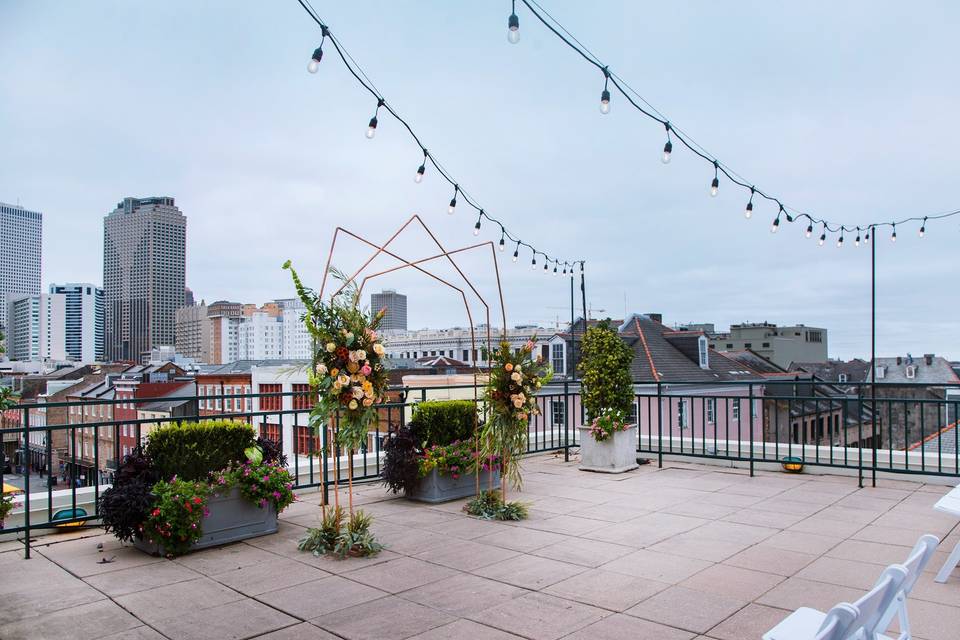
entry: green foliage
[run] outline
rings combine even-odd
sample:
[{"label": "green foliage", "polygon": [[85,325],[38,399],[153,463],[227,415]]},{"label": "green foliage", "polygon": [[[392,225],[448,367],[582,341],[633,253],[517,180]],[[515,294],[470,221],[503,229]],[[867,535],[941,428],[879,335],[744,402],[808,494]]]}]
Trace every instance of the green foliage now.
[{"label": "green foliage", "polygon": [[146,448],[146,454],[152,461],[161,478],[169,479],[175,476],[187,480],[206,480],[210,474],[239,464],[246,460],[245,450],[254,445],[254,431],[251,425],[243,422],[224,420],[182,423],[162,426],[150,433]]},{"label": "green foliage", "polygon": [[385,547],[376,541],[370,530],[373,518],[362,511],[355,512],[348,520],[342,506],[328,509],[321,521],[320,527],[308,529],[306,535],[299,540],[298,550],[310,552],[315,556],[328,555],[341,559],[348,556],[361,557],[374,556]]},{"label": "green foliage", "polygon": [[152,491],[155,499],[153,507],[143,525],[143,535],[149,542],[158,544],[162,548],[165,555],[174,556],[186,553],[190,548],[202,536],[201,519],[207,515],[206,502],[209,489],[205,483],[178,479],[170,482],[162,481],[155,484]]},{"label": "green foliage", "polygon": [[448,475],[455,479],[464,474],[475,475],[479,467],[484,472],[499,470],[499,456],[494,455],[487,458],[481,458],[481,454],[476,451],[474,440],[457,441],[447,446],[435,445],[424,450],[418,460],[419,476],[425,478],[434,468],[442,475]]},{"label": "green foliage", "polygon": [[454,442],[473,438],[477,423],[477,409],[474,402],[467,400],[437,400],[420,402],[413,407],[410,428],[413,436],[421,448],[427,448],[437,445],[448,445]]},{"label": "green foliage", "polygon": [[153,487],[160,478],[149,458],[145,456],[141,448],[137,447],[121,461],[112,486],[99,495],[98,512],[106,531],[111,532],[120,540],[132,542],[136,538],[142,538],[142,526],[154,503]]},{"label": "green foliage", "polygon": [[523,503],[517,501],[504,503],[501,492],[494,490],[489,490],[483,492],[465,505],[463,510],[470,515],[483,519],[490,520],[517,521],[528,518],[528,507]]},{"label": "green foliage", "polygon": [[582,374],[582,381],[584,386],[583,401],[588,420],[592,421],[608,411],[616,411],[626,415],[630,413],[634,399],[630,369],[630,365],[633,359],[633,350],[623,342],[616,330],[610,327],[609,320],[606,320],[587,330],[582,345],[582,358],[578,367]]},{"label": "green foliage", "polygon": [[278,514],[295,501],[295,496],[292,490],[293,480],[286,468],[277,463],[253,462],[250,458],[240,467],[232,467],[215,474],[211,484],[213,490],[221,493],[233,486],[239,487],[241,495],[250,502],[262,508],[271,503]]},{"label": "green foliage", "polygon": [[0,495],[0,528],[1,530],[4,521],[13,508],[20,506],[20,503],[16,502],[12,495]]}]

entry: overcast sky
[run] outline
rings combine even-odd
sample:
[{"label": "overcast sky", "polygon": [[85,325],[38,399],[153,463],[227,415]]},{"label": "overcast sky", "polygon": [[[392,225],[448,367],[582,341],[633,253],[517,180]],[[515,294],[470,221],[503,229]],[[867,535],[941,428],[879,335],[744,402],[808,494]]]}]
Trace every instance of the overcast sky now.
[{"label": "overcast sky", "polygon": [[[188,220],[187,282],[199,298],[264,302],[293,293],[282,262],[290,257],[308,282],[318,284],[335,225],[381,241],[417,211],[448,248],[472,244],[475,218],[463,204],[452,218],[445,213],[452,191],[431,169],[420,186],[412,180],[422,154],[394,120],[383,115],[374,141],[363,136],[376,103],[350,77],[329,48],[317,75],[305,71],[320,33],[295,1],[57,2],[2,0],[0,18],[0,200],[44,212],[44,281],[102,281],[102,219],[123,196],[172,195]],[[467,190],[516,234],[548,253],[587,261],[587,299],[595,315],[621,317],[625,311],[662,312],[666,323],[767,321],[828,327],[831,356],[869,356],[870,254],[865,248],[817,247],[796,223],[770,235],[775,208],[758,203],[753,220],[744,220],[745,191],[722,182],[719,198],[708,197],[712,167],[676,146],[671,165],[659,162],[665,132],[615,96],[609,116],[598,112],[602,75],[566,49],[522,8],[520,45],[507,44],[508,0],[470,2],[314,2],[318,11],[390,101]],[[957,113],[960,5],[951,2],[659,3],[544,0],[543,5],[657,108],[744,177],[799,209],[854,225],[960,208]],[[883,231],[878,253],[878,350],[881,355],[933,352],[959,358],[958,219],[928,226],[927,238],[917,239],[917,224],[900,230],[896,246]],[[569,320],[569,281],[532,272],[528,251],[515,266],[507,251],[499,264],[509,324]],[[461,297],[418,274],[398,273],[370,283],[407,292],[410,328],[467,324]],[[486,253],[461,260],[499,323],[493,264]],[[404,257],[424,257],[434,251],[424,233],[412,230],[395,245]],[[359,267],[368,252],[356,243],[342,242],[334,262],[346,271]],[[479,238],[496,242],[500,235],[485,225]],[[438,266],[437,273],[454,283],[452,271]],[[475,320],[485,314],[471,299]]]}]

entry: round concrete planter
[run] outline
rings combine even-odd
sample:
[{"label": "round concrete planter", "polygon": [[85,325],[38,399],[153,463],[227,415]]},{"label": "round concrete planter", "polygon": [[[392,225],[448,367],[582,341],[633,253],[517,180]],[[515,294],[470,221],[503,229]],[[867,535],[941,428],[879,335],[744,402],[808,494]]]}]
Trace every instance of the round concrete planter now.
[{"label": "round concrete planter", "polygon": [[590,428],[583,426],[579,427],[580,432],[581,470],[608,473],[621,473],[635,469],[639,466],[636,461],[638,440],[637,431],[637,425],[631,425],[625,430],[614,432],[611,437],[601,442],[597,442],[590,433]]},{"label": "round concrete planter", "polygon": [[[274,533],[278,530],[277,514],[273,504],[269,503],[262,508],[246,500],[240,493],[239,488],[233,487],[224,494],[211,496],[206,504],[210,515],[202,520],[202,537],[189,549],[193,551]],[[146,540],[134,539],[134,547],[153,555],[162,555],[160,545],[151,543]]]},{"label": "round concrete planter", "polygon": [[[416,487],[405,491],[405,496],[413,500],[430,503],[441,503],[475,495],[476,491],[476,474],[465,474],[457,478],[447,475],[442,475],[438,473],[437,469],[433,469],[429,474],[421,479]],[[490,487],[499,487],[500,479],[499,471],[491,472],[487,471],[480,474],[480,489],[484,490]]]}]

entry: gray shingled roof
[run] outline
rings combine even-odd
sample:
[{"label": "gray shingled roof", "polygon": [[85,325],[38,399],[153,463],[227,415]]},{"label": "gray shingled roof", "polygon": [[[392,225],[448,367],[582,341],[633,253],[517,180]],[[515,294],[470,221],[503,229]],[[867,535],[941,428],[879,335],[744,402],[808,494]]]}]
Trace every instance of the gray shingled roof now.
[{"label": "gray shingled roof", "polygon": [[801,371],[813,374],[823,381],[838,382],[840,374],[846,374],[846,383],[863,383],[867,378],[870,367],[869,362],[856,358],[850,361],[832,360],[825,362],[792,362],[789,367],[789,371]]},{"label": "gray shingled roof", "polygon": [[[876,381],[886,383],[913,383],[933,385],[952,383],[960,383],[960,379],[945,358],[933,356],[931,364],[927,364],[925,358],[921,357],[885,357],[876,359],[876,364],[885,368],[884,376]],[[916,366],[915,377],[907,378],[907,366]],[[868,371],[866,382],[872,382],[872,372]]]}]

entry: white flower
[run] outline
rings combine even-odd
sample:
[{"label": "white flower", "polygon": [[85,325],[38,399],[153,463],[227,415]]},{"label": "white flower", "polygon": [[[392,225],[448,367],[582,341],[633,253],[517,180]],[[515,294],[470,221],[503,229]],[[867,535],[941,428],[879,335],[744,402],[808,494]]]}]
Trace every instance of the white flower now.
[{"label": "white flower", "polygon": [[522,369],[520,365],[519,364],[514,367],[514,371],[518,373],[522,373]]},{"label": "white flower", "polygon": [[519,372],[515,372],[511,374],[511,378],[514,382],[518,382],[518,383],[522,380],[522,376]]},{"label": "white flower", "polygon": [[350,384],[351,380],[349,376],[345,374],[339,374],[337,381],[340,386],[347,386]]},{"label": "white flower", "polygon": [[356,357],[358,362],[365,360],[367,357],[366,351],[365,351],[361,349],[356,351]]},{"label": "white flower", "polygon": [[345,337],[348,343],[354,338],[354,334],[351,332],[347,332],[345,335]]},{"label": "white flower", "polygon": [[322,376],[326,374],[328,370],[327,369],[326,365],[322,363],[318,363],[315,370],[317,374]]},{"label": "white flower", "polygon": [[361,387],[355,385],[352,389],[352,393],[355,399],[361,399],[364,397],[364,393]]},{"label": "white flower", "polygon": [[382,344],[380,343],[375,343],[373,346],[373,351],[379,356],[383,356],[385,352],[385,350]]}]

